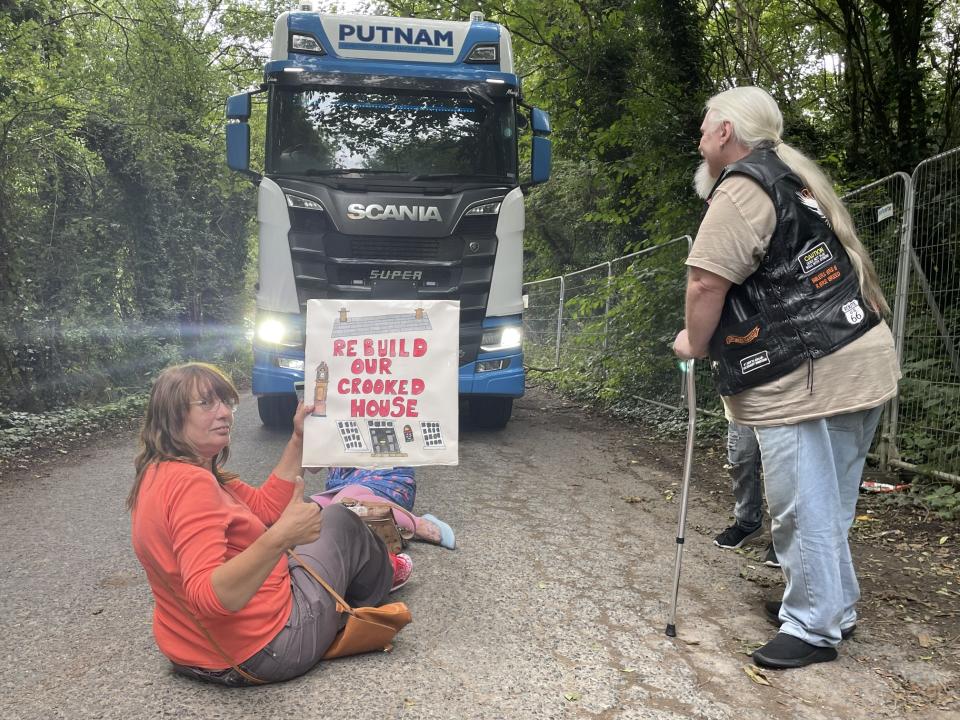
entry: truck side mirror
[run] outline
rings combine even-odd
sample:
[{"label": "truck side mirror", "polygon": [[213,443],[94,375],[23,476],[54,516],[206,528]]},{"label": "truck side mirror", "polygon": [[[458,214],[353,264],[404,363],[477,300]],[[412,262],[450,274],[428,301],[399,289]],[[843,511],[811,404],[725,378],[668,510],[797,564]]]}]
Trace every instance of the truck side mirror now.
[{"label": "truck side mirror", "polygon": [[534,135],[532,142],[531,167],[531,185],[545,182],[550,178],[552,159],[552,141],[547,137],[551,132],[548,112],[533,107],[531,114],[531,125]]},{"label": "truck side mirror", "polygon": [[232,170],[242,172],[249,172],[250,148],[250,128],[246,122],[228,124],[225,129],[226,138],[227,165]]},{"label": "truck side mirror", "polygon": [[249,170],[250,154],[250,129],[248,123],[251,112],[251,93],[243,93],[227,98],[225,115],[228,122],[225,127],[227,164],[230,169],[246,174],[259,179],[259,175]]},{"label": "truck side mirror", "polygon": [[231,96],[227,99],[225,116],[229,120],[237,120],[245,123],[249,119],[251,112],[251,97],[249,93],[244,93]]},{"label": "truck side mirror", "polygon": [[531,117],[531,121],[533,132],[537,135],[549,135],[551,132],[549,117],[548,113],[538,108],[532,108]]}]

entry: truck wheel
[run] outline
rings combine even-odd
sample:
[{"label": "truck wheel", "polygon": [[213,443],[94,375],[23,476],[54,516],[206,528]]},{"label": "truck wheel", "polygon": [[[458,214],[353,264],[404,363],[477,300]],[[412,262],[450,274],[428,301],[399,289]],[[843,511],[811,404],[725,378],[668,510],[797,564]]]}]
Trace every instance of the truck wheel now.
[{"label": "truck wheel", "polygon": [[501,429],[505,427],[512,415],[513,397],[476,397],[469,399],[469,412],[472,423],[477,427],[485,429]]},{"label": "truck wheel", "polygon": [[297,395],[270,395],[258,397],[258,410],[261,421],[267,428],[288,428],[292,426],[292,421],[297,405]]}]

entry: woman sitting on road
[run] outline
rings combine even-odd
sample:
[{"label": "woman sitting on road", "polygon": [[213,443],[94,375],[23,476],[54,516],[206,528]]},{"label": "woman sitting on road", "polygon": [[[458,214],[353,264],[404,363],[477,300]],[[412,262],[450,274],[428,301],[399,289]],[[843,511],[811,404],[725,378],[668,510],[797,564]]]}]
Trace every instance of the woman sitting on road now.
[{"label": "woman sitting on road", "polygon": [[141,434],[142,449],[136,459],[136,479],[129,496],[134,549],[147,575],[155,600],[153,627],[157,645],[179,673],[230,686],[287,680],[305,673],[319,661],[344,622],[330,594],[285,552],[291,548],[353,606],[376,605],[409,577],[412,564],[406,555],[393,556],[353,512],[339,504],[322,512],[316,503],[304,502],[301,466],[304,417],[313,409],[300,403],[294,418],[292,435],[269,479],[257,489],[224,470],[238,395],[230,380],[217,368],[203,363],[191,363],[164,370],[153,385]]},{"label": "woman sitting on road", "polygon": [[324,492],[310,497],[324,508],[344,497],[359,500],[386,500],[397,506],[393,511],[395,521],[400,528],[409,532],[415,540],[441,545],[451,550],[455,548],[455,536],[451,527],[431,514],[416,517],[412,512],[416,491],[415,470],[411,467],[397,467],[389,469],[371,469],[332,467],[329,471]]}]

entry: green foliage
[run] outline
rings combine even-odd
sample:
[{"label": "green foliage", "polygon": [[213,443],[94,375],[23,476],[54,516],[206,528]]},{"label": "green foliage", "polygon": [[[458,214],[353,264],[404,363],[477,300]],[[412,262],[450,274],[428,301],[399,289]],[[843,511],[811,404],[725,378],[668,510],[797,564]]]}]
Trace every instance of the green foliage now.
[{"label": "green foliage", "polygon": [[36,411],[77,402],[112,399],[125,392],[137,392],[161,366],[191,357],[214,359],[234,353],[244,342],[243,314],[251,299],[244,281],[252,231],[253,194],[248,183],[227,171],[224,161],[222,106],[225,96],[257,81],[264,60],[249,48],[268,36],[279,3],[231,4],[142,0],[102,2],[15,0],[0,7],[0,276],[0,406]]},{"label": "green foliage", "polygon": [[[960,476],[960,373],[957,368],[956,347],[951,341],[960,331],[960,308],[947,306],[938,325],[929,309],[925,293],[917,293],[907,317],[903,356],[901,367],[903,375],[899,387],[899,404],[897,442],[900,459],[925,468],[932,468]],[[941,292],[936,294],[942,303],[949,296],[950,292]],[[946,332],[946,339],[941,335],[941,326]]]},{"label": "green foliage", "polygon": [[0,463],[7,462],[38,448],[52,446],[63,452],[61,445],[84,440],[94,434],[141,415],[146,405],[147,394],[141,393],[93,407],[77,407],[42,413],[0,412]]},{"label": "green foliage", "polygon": [[897,508],[904,507],[920,508],[928,512],[934,513],[943,520],[949,520],[960,519],[960,487],[943,481],[931,476],[923,474],[914,475],[908,492],[899,492],[882,495],[880,499],[884,504],[888,504]]},{"label": "green foliage", "polygon": [[527,228],[524,239],[526,277],[534,278],[553,274],[558,269],[570,270],[592,265],[616,256],[635,234],[611,220],[612,216],[604,216],[601,206],[610,191],[606,178],[597,171],[597,162],[557,160],[553,164],[551,181],[532,190],[527,199]]},{"label": "green foliage", "polygon": [[957,487],[949,485],[939,485],[922,495],[922,501],[942,519],[949,520],[960,518],[960,492]]}]

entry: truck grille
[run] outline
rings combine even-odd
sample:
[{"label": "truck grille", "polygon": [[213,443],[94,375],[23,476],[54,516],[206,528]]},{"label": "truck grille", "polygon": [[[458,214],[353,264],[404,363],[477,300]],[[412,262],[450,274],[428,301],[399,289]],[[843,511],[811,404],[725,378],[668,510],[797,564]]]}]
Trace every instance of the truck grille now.
[{"label": "truck grille", "polygon": [[[384,277],[384,271],[411,271],[419,273],[419,279],[414,282],[417,297],[425,299],[459,299],[461,304],[460,364],[474,361],[478,352],[497,247],[495,216],[464,218],[451,236],[440,238],[365,236],[344,235],[338,232],[322,213],[293,209],[289,240],[299,302],[303,312],[309,299],[340,298],[367,298],[373,296],[375,277]],[[311,213],[309,218],[296,217],[302,213]]]}]

